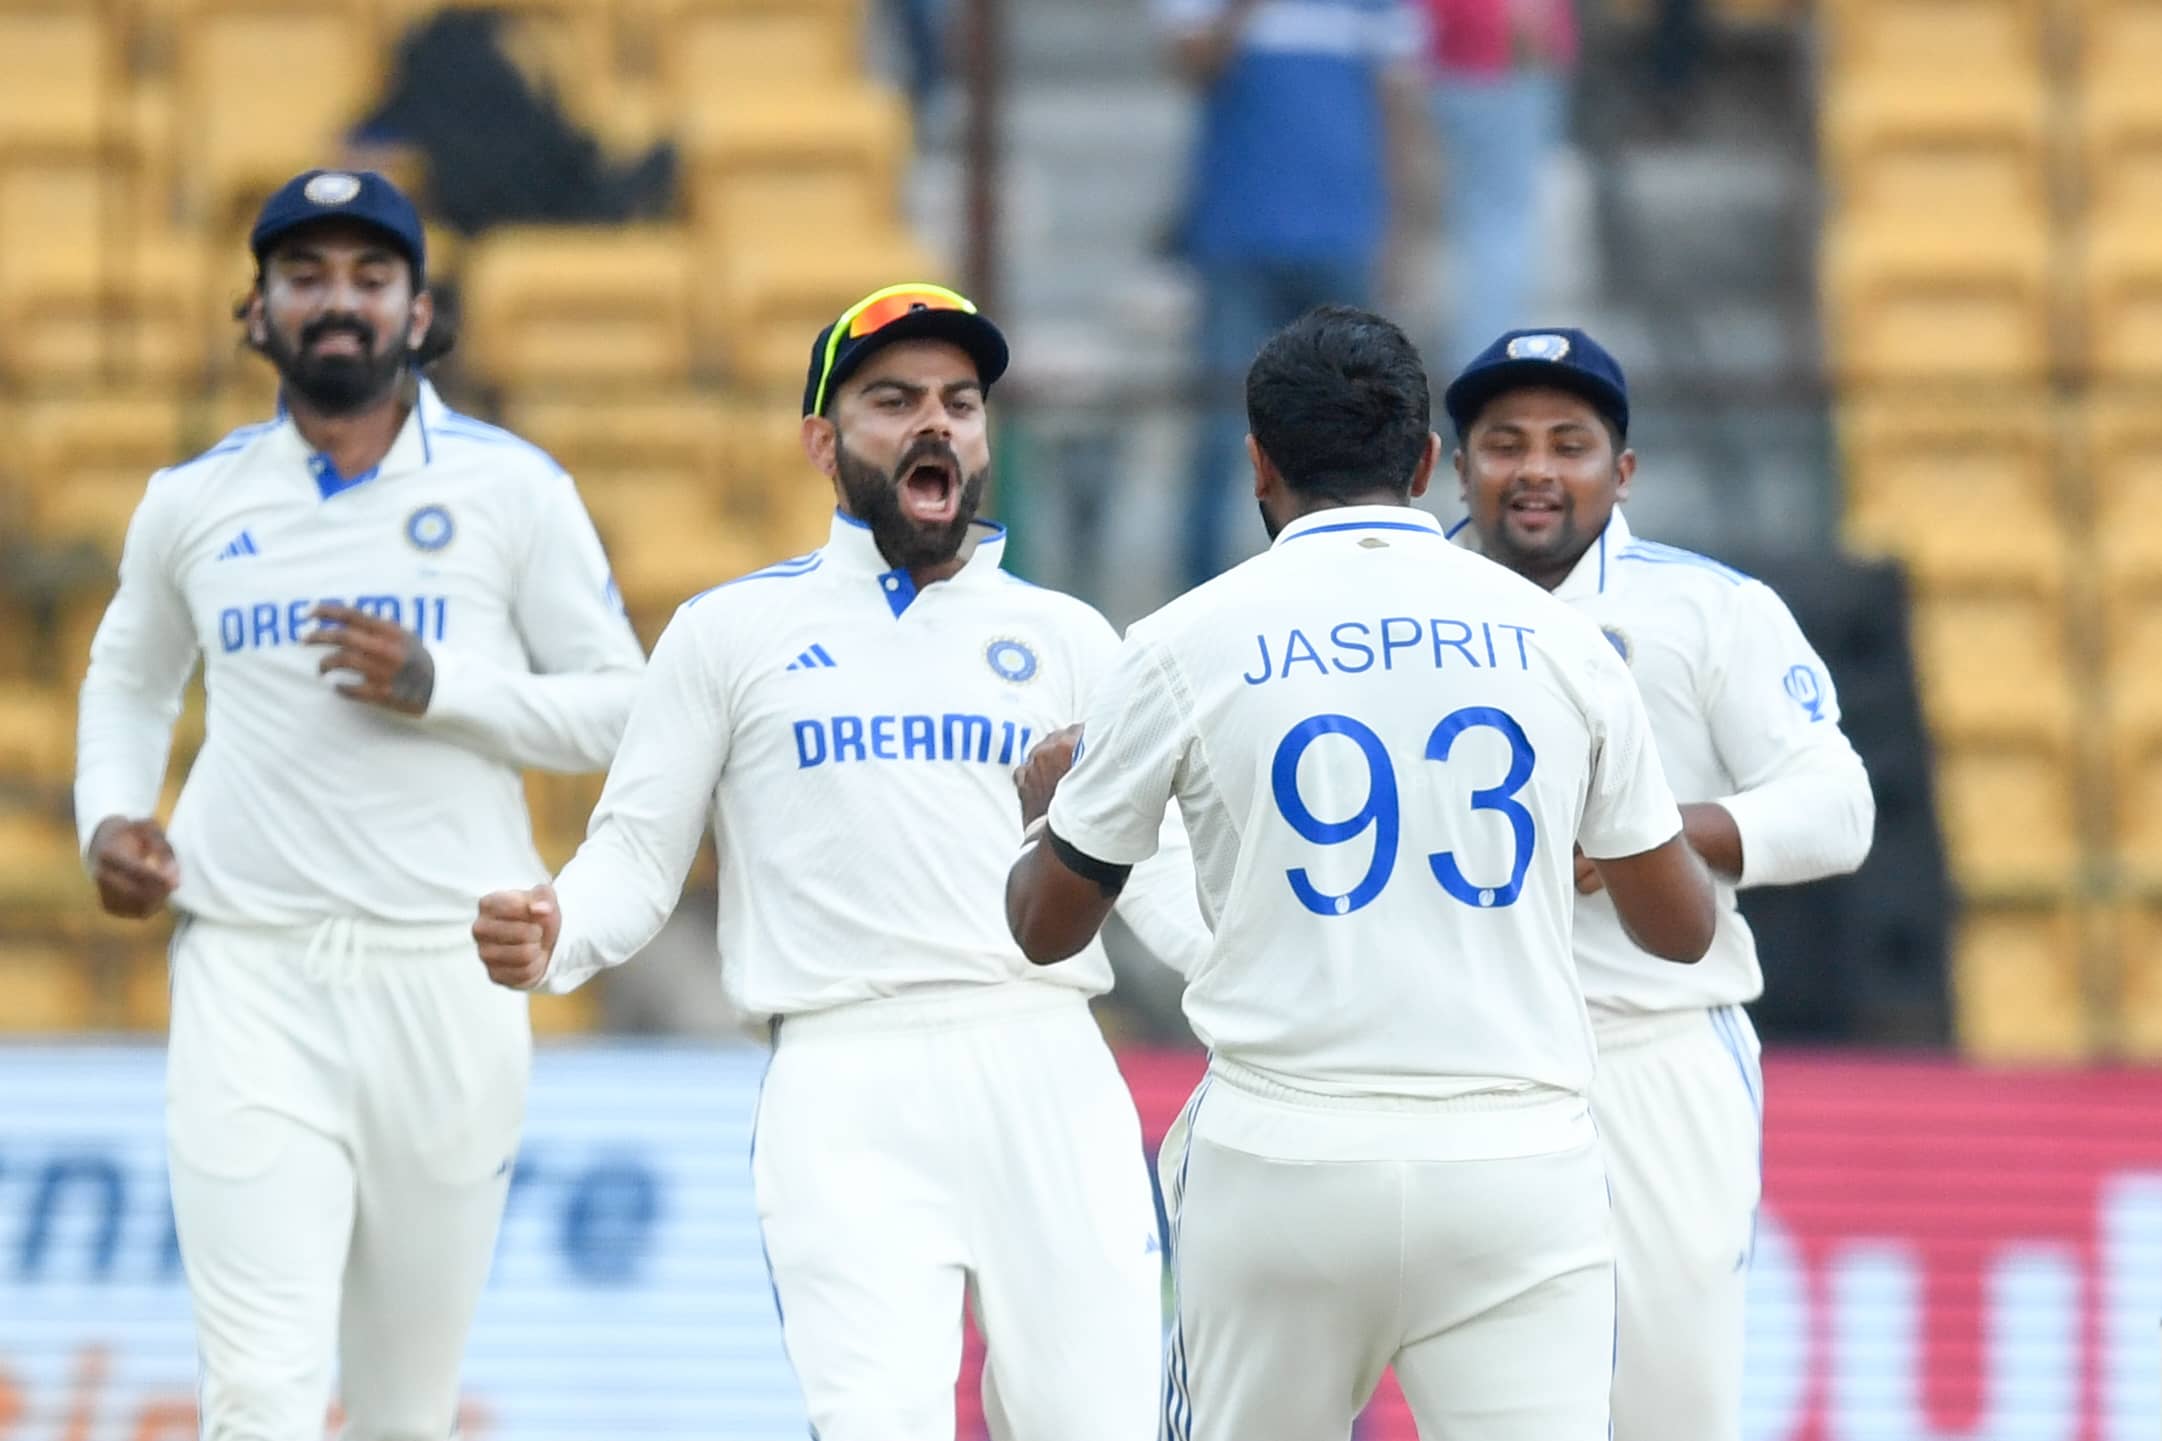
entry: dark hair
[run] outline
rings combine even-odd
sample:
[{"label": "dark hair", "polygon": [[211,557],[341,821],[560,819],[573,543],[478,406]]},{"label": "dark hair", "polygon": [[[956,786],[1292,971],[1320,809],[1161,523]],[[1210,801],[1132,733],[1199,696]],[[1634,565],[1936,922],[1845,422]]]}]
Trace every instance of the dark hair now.
[{"label": "dark hair", "polygon": [[1268,340],[1247,373],[1246,392],[1249,426],[1256,441],[1294,492],[1344,501],[1383,490],[1406,495],[1431,430],[1429,383],[1418,351],[1400,328],[1382,316],[1350,306],[1325,306],[1309,312]]},{"label": "dark hair", "polygon": [[[422,292],[432,296],[435,309],[421,342],[409,352],[409,362],[413,369],[425,369],[450,353],[456,345],[460,326],[460,305],[456,287],[435,283]],[[245,323],[252,305],[263,290],[263,273],[259,268],[252,288],[233,305],[233,319],[242,323],[242,343],[247,349],[262,353],[263,349],[246,330]]]}]

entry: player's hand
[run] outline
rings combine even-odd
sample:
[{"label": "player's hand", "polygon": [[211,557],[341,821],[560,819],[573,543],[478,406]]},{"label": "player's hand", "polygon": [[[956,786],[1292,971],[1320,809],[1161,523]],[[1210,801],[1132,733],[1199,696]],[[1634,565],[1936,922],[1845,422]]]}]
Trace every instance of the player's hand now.
[{"label": "player's hand", "polygon": [[308,613],[319,625],[306,637],[306,644],[334,647],[318,666],[319,674],[337,670],[354,672],[360,679],[336,687],[346,697],[416,717],[427,712],[435,675],[433,658],[416,634],[397,623],[341,604],[322,603]]},{"label": "player's hand", "polygon": [[1579,847],[1574,853],[1575,887],[1578,893],[1586,895],[1593,894],[1603,889],[1604,883],[1594,862]]},{"label": "player's hand", "polygon": [[180,883],[178,862],[160,825],[153,819],[130,820],[117,815],[102,820],[93,833],[89,857],[102,909],[114,916],[134,920],[156,913]]},{"label": "player's hand", "polygon": [[493,982],[514,990],[533,990],[544,978],[560,931],[561,917],[551,885],[543,884],[532,889],[492,892],[481,899],[472,932],[482,960]]},{"label": "player's hand", "polygon": [[1046,814],[1058,783],[1072,767],[1081,737],[1081,725],[1075,724],[1054,731],[1041,740],[1013,772],[1020,798],[1023,825],[1027,825]]}]

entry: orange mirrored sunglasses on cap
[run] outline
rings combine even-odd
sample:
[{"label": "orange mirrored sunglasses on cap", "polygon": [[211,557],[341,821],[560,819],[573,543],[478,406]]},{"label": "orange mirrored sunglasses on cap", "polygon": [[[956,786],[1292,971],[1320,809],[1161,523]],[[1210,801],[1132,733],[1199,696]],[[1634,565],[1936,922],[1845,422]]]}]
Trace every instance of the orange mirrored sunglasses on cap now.
[{"label": "orange mirrored sunglasses on cap", "polygon": [[822,414],[827,390],[843,339],[862,339],[909,314],[925,310],[956,311],[975,315],[978,306],[961,294],[943,287],[921,283],[903,283],[873,292],[844,311],[834,324],[825,346],[811,414]]}]

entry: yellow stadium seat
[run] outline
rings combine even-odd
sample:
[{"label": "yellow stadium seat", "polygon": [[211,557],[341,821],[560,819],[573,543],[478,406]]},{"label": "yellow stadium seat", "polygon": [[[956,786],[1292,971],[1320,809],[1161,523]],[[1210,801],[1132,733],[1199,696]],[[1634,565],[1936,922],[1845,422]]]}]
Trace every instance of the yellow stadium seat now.
[{"label": "yellow stadium seat", "polygon": [[1958,922],[1953,983],[1959,1038],[1967,1056],[1991,1062],[2075,1061],[2086,1058],[2091,1048],[2082,930],[2078,913],[2067,905],[1967,908]]},{"label": "yellow stadium seat", "polygon": [[116,557],[128,523],[153,472],[185,458],[180,401],[170,393],[142,392],[129,394],[52,397],[26,403],[18,435],[36,499],[33,512],[38,531],[53,538],[78,537],[95,541]]},{"label": "yellow stadium seat", "polygon": [[62,820],[39,812],[0,807],[0,904],[27,904],[45,909],[80,906],[92,893],[79,858],[74,829]]},{"label": "yellow stadium seat", "polygon": [[2111,772],[2107,791],[2113,818],[2113,840],[2117,864],[2122,874],[2148,889],[2162,889],[2162,722],[2152,712],[2122,719],[2110,747]]},{"label": "yellow stadium seat", "polygon": [[0,690],[0,777],[37,782],[52,786],[65,786],[71,777],[75,726],[74,697],[64,690],[10,686]]},{"label": "yellow stadium seat", "polygon": [[135,230],[134,164],[126,155],[78,151],[14,150],[0,154],[0,372],[27,386],[131,380],[171,384],[193,370],[202,303],[198,243],[186,237]]},{"label": "yellow stadium seat", "polygon": [[2096,535],[2106,583],[2116,586],[2162,582],[2162,527],[2154,519],[2162,513],[2162,412],[2145,393],[2094,396],[2082,409],[2081,443],[2075,461],[2092,488]]},{"label": "yellow stadium seat", "polygon": [[771,403],[743,403],[736,408],[730,429],[730,449],[726,464],[726,510],[732,519],[752,529],[772,559],[800,554],[825,542],[835,501],[831,482],[812,467],[802,446],[801,396],[792,394]]},{"label": "yellow stadium seat", "polygon": [[1820,8],[1820,27],[1826,39],[1830,64],[1836,69],[1870,68],[1885,72],[1924,66],[1939,75],[1956,75],[1977,69],[2019,65],[2038,66],[2044,62],[2050,0],[1827,0]]},{"label": "yellow stadium seat", "polygon": [[1841,407],[1840,422],[1848,539],[1859,546],[1903,557],[1923,582],[2014,583],[2052,590],[2062,584],[2067,558],[2058,523],[2064,510],[2056,474],[2061,449],[2048,401],[2040,393],[1956,403],[1893,394],[1860,396]]},{"label": "yellow stadium seat", "polygon": [[2116,1011],[2120,1052],[2124,1059],[2147,1062],[2162,1060],[2162,894],[2152,894],[2127,904],[2121,913],[2117,939],[2120,989]]},{"label": "yellow stadium seat", "polygon": [[526,799],[537,846],[551,872],[559,870],[575,852],[584,837],[604,782],[604,777],[528,772],[525,778]]},{"label": "yellow stadium seat", "polygon": [[599,984],[589,984],[565,995],[534,994],[530,1001],[530,1019],[534,1035],[541,1039],[585,1034],[597,1029],[600,1023]]},{"label": "yellow stadium seat", "polygon": [[2086,228],[2076,280],[2079,295],[2080,357],[2092,377],[2150,382],[2162,379],[2162,247],[2162,213],[2109,216]]},{"label": "yellow stadium seat", "polygon": [[1951,215],[1996,215],[2008,211],[2038,214],[2049,206],[2049,94],[2042,75],[2030,67],[2010,67],[1983,77],[1957,73],[1873,72],[1833,82],[1824,97],[1821,114],[1826,146],[1826,170],[1836,202],[1849,215],[1891,209],[1925,213],[1938,225]]},{"label": "yellow stadium seat", "polygon": [[811,339],[850,305],[873,290],[902,281],[937,279],[939,269],[909,237],[898,233],[883,237],[850,237],[827,244],[729,257],[717,283],[697,290],[700,338],[721,352],[733,374],[762,404],[800,403]]},{"label": "yellow stadium seat", "polygon": [[2072,713],[2064,614],[2058,599],[2018,589],[1927,588],[1915,595],[1912,613],[1915,648],[1926,713],[1939,740],[2062,744],[2070,734]]},{"label": "yellow stadium seat", "polygon": [[828,243],[834,235],[870,235],[898,230],[904,223],[899,188],[908,141],[908,114],[896,96],[860,86],[827,95],[791,92],[737,95],[730,110],[711,113],[685,135],[689,156],[691,214],[703,255],[709,259]]},{"label": "yellow stadium seat", "polygon": [[98,1023],[98,991],[91,961],[86,956],[54,946],[0,944],[0,1033],[25,1034],[56,1033],[93,1029]]},{"label": "yellow stadium seat", "polygon": [[2048,372],[2052,348],[2052,259],[2048,223],[2038,214],[1991,217],[1986,223],[1944,225],[1936,217],[1882,216],[1843,219],[1827,228],[1823,262],[1828,336],[1834,372],[1844,384],[1928,380],[2040,382]]},{"label": "yellow stadium seat", "polygon": [[667,525],[640,526],[615,539],[613,554],[626,607],[637,615],[670,611],[697,594],[770,563],[778,557],[765,554],[752,538],[716,523],[691,532]]},{"label": "yellow stadium seat", "polygon": [[672,480],[696,482],[712,488],[727,442],[723,404],[714,396],[693,391],[643,391],[616,399],[593,400],[566,396],[510,397],[505,424],[545,450],[578,479],[582,491],[589,494],[603,484]]},{"label": "yellow stadium seat", "polygon": [[2079,0],[2066,8],[2076,27],[2082,67],[2082,81],[2087,89],[2122,88],[2151,83],[2156,66],[2162,65],[2162,4],[2155,0]]},{"label": "yellow stadium seat", "polygon": [[152,1034],[163,1033],[169,1026],[171,973],[167,955],[160,949],[144,949],[126,957],[119,968],[118,1007],[121,1027],[126,1030]]},{"label": "yellow stadium seat", "polygon": [[119,102],[117,39],[101,8],[82,0],[0,0],[0,148],[27,143],[91,148],[107,138],[113,117],[107,112]]},{"label": "yellow stadium seat", "polygon": [[2162,213],[2162,87],[2144,83],[2089,85],[2079,93],[2077,112],[2084,208],[2089,218]]},{"label": "yellow stadium seat", "polygon": [[253,206],[294,173],[332,160],[340,151],[343,133],[377,96],[381,70],[376,31],[368,7],[357,0],[182,0],[177,31],[181,149],[177,171],[190,211],[221,235],[241,227]]},{"label": "yellow stadium seat", "polygon": [[680,381],[690,371],[689,250],[682,233],[667,227],[596,229],[529,227],[493,231],[469,247],[464,265],[465,344],[474,369],[510,387],[553,383]]},{"label": "yellow stadium seat", "polygon": [[2063,888],[2072,882],[2080,863],[2079,782],[2071,757],[2047,747],[1988,744],[1939,746],[1935,767],[1940,811],[1953,874],[1965,891],[1986,895],[2026,895]]},{"label": "yellow stadium seat", "polygon": [[745,103],[750,92],[799,89],[812,96],[830,96],[859,81],[862,73],[862,0],[654,0],[654,21],[669,104],[678,125],[695,131],[708,119]]}]

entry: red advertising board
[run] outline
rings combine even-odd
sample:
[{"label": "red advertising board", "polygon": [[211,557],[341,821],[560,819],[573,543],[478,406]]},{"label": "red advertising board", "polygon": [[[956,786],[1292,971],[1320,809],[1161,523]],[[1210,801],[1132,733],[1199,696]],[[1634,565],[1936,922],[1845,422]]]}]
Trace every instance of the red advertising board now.
[{"label": "red advertising board", "polygon": [[[1951,1061],[1770,1053],[1766,1059],[1765,1201],[1751,1283],[1744,1435],[1748,1441],[2150,1441],[2162,1436],[2162,1071],[1985,1070]],[[1192,1054],[1135,1052],[1122,1057],[1153,1149],[1198,1078],[1203,1062]],[[1359,1441],[1416,1441],[1412,1421],[1388,1384],[1360,1425]],[[974,1376],[962,1388],[973,1410]]]}]

